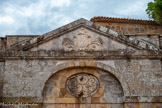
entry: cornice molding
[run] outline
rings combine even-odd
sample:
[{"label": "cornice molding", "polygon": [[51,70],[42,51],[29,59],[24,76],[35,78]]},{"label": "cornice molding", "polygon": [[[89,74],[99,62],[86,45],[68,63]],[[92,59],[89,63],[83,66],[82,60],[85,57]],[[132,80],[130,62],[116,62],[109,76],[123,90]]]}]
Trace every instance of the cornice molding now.
[{"label": "cornice molding", "polygon": [[149,52],[147,51],[143,51],[125,50],[119,50],[115,51],[17,51],[7,51],[3,53],[2,52],[0,58],[1,60],[14,59],[57,59],[55,60],[60,59],[64,60],[67,59],[94,59],[99,60],[99,59],[103,60],[110,59],[162,59],[162,52],[160,51],[153,51]]}]

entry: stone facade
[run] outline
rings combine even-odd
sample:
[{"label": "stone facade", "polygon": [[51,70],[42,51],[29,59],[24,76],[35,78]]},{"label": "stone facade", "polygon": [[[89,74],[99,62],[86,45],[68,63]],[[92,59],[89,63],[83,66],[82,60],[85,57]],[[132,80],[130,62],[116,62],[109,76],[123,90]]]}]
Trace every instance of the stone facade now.
[{"label": "stone facade", "polygon": [[138,34],[140,34],[138,33],[146,35],[147,34],[162,34],[162,30],[161,25],[160,25],[154,21],[150,20],[143,20],[129,19],[119,18],[103,17],[95,17],[91,18],[91,21],[97,24],[104,26],[108,28],[116,31],[121,34],[127,35],[129,34],[133,35]]},{"label": "stone facade", "polygon": [[[135,35],[131,37],[127,35],[121,34],[111,29],[99,25],[81,18],[71,23],[50,32],[39,36],[8,36],[0,39],[0,102],[0,106],[7,108],[62,108],[162,108],[162,61],[161,40],[156,38],[156,39],[149,37],[144,38],[144,35],[139,36]],[[156,37],[155,33],[150,36]],[[149,42],[145,42],[144,40],[149,40]],[[7,105],[12,103],[12,105],[8,106]]]},{"label": "stone facade", "polygon": [[90,20],[96,24],[98,24],[113,30],[119,33],[120,34],[124,35],[130,38],[138,39],[144,42],[145,43],[151,43],[157,45],[162,48],[162,44],[161,46],[162,41],[159,41],[159,39],[162,39],[162,26],[155,22],[156,21],[148,20],[143,20],[129,19],[119,18],[103,17],[94,17]]}]

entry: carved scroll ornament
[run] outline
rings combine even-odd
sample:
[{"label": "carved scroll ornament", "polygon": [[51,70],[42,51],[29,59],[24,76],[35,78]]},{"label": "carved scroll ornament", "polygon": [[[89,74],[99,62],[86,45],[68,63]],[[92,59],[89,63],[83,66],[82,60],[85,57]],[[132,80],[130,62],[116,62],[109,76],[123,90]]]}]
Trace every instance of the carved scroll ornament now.
[{"label": "carved scroll ornament", "polygon": [[87,74],[79,74],[72,76],[69,78],[68,79],[66,82],[66,87],[69,93],[74,96],[77,97],[89,97],[96,93],[98,91],[99,87],[99,81],[95,76]]},{"label": "carved scroll ornament", "polygon": [[102,46],[103,42],[101,38],[100,37],[96,39],[91,38],[91,37],[88,32],[84,29],[82,29],[84,28],[80,29],[76,35],[71,39],[72,38],[64,38],[62,44],[64,48],[71,51],[72,50],[76,51],[85,50],[100,50]]}]

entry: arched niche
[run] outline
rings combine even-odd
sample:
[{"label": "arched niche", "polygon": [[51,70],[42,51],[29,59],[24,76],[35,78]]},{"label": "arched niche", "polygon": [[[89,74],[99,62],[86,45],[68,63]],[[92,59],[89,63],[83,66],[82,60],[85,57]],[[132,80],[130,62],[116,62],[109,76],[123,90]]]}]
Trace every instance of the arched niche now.
[{"label": "arched niche", "polygon": [[[83,66],[81,67],[76,67],[66,68],[52,74],[48,80],[46,82],[43,90],[43,94],[42,94],[44,99],[43,100],[44,105],[47,106],[53,104],[80,104],[80,103],[84,104],[88,103],[93,104],[122,104],[123,102],[124,93],[122,87],[122,86],[118,79],[111,73],[110,72],[103,69],[91,67]],[[98,79],[100,84],[99,87],[99,88],[96,93],[89,97],[83,99],[76,97],[70,93],[68,91],[66,87],[66,82],[68,78],[74,75],[78,75],[76,74],[89,74],[94,76]]]}]

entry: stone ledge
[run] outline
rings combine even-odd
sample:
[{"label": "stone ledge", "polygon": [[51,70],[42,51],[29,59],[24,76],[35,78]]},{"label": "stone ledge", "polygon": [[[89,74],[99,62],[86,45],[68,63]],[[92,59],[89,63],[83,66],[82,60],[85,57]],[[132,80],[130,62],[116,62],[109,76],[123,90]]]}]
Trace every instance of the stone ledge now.
[{"label": "stone ledge", "polygon": [[161,59],[162,57],[162,52],[160,51],[150,51],[152,52],[143,51],[125,50],[118,50],[114,51],[17,51],[7,51],[3,53],[1,53],[0,58],[1,60],[10,59],[52,59],[50,58],[55,59],[147,59],[145,58],[152,59]]},{"label": "stone ledge", "polygon": [[[161,103],[162,101],[162,96],[156,96],[158,97],[154,96],[155,97],[150,96],[146,97],[148,96],[143,97],[141,96],[126,96],[122,98],[126,100],[122,101],[125,103],[131,103],[129,102],[134,103],[139,103],[137,102],[142,103]],[[43,103],[43,98],[29,97],[2,97],[0,98],[2,102],[10,103],[8,102],[13,103],[17,102],[20,103],[36,103],[40,104],[38,103]],[[79,103],[78,98],[70,98],[70,100],[74,100],[71,102],[69,102],[69,98],[58,98],[54,99],[59,101],[56,102],[56,100],[55,103],[75,103]],[[106,103],[104,102],[99,102],[94,101],[94,102],[91,103]],[[49,104],[51,102],[45,102]],[[117,103],[115,102],[110,102],[113,103]],[[121,103],[120,101],[119,103]]]},{"label": "stone ledge", "polygon": [[144,97],[136,96],[129,96],[131,97],[127,96],[125,98],[125,102],[147,102],[145,103],[149,102],[160,103],[162,102],[162,96],[156,96],[158,97],[154,96],[155,97],[149,96],[142,96]]},{"label": "stone ledge", "polygon": [[21,103],[19,102],[26,103],[42,103],[43,99],[44,98],[32,97],[0,97],[0,100],[3,102],[10,103],[8,102],[13,103]]}]

